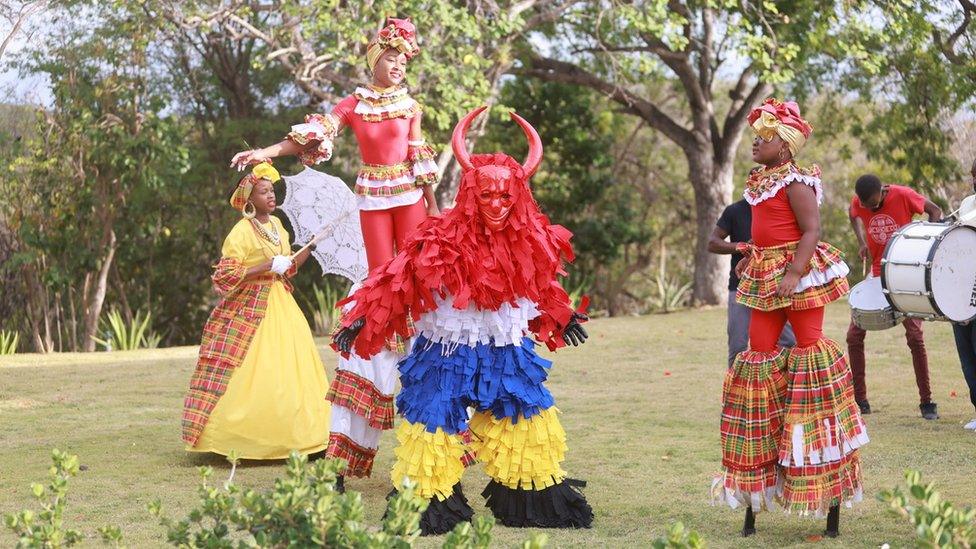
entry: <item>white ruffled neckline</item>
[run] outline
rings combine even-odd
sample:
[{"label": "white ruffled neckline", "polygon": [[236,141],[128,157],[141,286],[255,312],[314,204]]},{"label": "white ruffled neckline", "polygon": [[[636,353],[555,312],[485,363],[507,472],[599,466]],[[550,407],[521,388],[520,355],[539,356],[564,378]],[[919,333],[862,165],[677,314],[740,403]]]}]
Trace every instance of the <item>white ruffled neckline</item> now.
[{"label": "white ruffled neckline", "polygon": [[816,195],[818,206],[822,204],[823,198],[823,192],[821,178],[815,175],[811,175],[803,174],[794,167],[792,169],[757,197],[751,195],[748,188],[743,192],[743,197],[750,205],[754,206],[775,196],[783,188],[794,182],[805,184],[814,188]]},{"label": "white ruffled neckline", "polygon": [[403,86],[396,87],[388,91],[378,91],[368,87],[360,86],[355,89],[354,93],[357,97],[369,99],[385,99],[394,98],[407,95],[409,91],[407,87]]}]

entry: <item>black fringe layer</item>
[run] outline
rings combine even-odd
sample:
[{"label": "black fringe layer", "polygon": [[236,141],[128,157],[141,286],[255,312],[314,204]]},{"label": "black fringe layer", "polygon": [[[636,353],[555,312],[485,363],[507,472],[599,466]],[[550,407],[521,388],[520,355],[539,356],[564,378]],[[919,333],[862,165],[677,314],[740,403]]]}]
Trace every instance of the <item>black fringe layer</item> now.
[{"label": "black fringe layer", "polygon": [[[422,514],[420,522],[421,536],[447,534],[459,523],[468,522],[472,519],[474,512],[463,494],[460,483],[454,485],[452,494],[444,500],[440,500],[436,497],[432,497],[427,508]],[[394,490],[386,497],[390,500],[398,491]]]},{"label": "black fringe layer", "polygon": [[486,498],[486,504],[500,523],[509,527],[572,528],[591,528],[593,517],[592,509],[580,491],[573,487],[568,480],[541,490],[512,489],[492,480],[482,492],[482,496]]}]

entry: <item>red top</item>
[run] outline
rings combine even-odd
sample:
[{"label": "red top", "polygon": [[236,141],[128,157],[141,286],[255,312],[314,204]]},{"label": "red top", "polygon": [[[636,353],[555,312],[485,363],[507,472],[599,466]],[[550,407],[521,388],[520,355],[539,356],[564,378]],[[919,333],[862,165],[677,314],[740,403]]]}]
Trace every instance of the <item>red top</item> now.
[{"label": "red top", "polygon": [[361,155],[362,161],[367,164],[386,166],[406,162],[407,158],[409,131],[412,118],[395,118],[372,122],[365,121],[361,115],[354,112],[359,100],[355,95],[350,95],[338,103],[331,113],[340,121],[342,126],[349,126],[356,136]]},{"label": "red top", "polygon": [[897,185],[889,185],[881,206],[877,211],[873,211],[863,206],[856,195],[852,199],[850,210],[851,217],[859,217],[864,223],[867,243],[872,262],[872,274],[879,277],[881,272],[880,264],[885,247],[889,239],[898,229],[912,221],[913,215],[923,213],[926,199],[921,195],[908,187]]},{"label": "red top", "polygon": [[[769,247],[797,241],[801,238],[802,233],[790,204],[787,194],[787,186],[784,186],[772,197],[752,206],[752,221],[751,230],[754,244],[761,247]],[[792,184],[804,184],[797,182],[791,183]]]}]

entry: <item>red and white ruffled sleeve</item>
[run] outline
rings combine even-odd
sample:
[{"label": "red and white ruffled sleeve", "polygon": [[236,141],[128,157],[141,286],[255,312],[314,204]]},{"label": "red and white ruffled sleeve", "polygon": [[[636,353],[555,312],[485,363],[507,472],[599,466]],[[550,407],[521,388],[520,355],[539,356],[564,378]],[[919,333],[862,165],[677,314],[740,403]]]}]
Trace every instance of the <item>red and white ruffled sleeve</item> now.
[{"label": "red and white ruffled sleeve", "polygon": [[435,159],[435,152],[424,140],[408,141],[408,162],[411,163],[416,186],[422,186],[429,185],[437,182],[438,176],[438,168]]},{"label": "red and white ruffled sleeve", "polygon": [[307,148],[297,156],[304,165],[310,166],[330,159],[333,152],[333,141],[340,127],[340,121],[332,114],[310,114],[305,117],[305,123],[293,125],[286,138],[299,145]]}]

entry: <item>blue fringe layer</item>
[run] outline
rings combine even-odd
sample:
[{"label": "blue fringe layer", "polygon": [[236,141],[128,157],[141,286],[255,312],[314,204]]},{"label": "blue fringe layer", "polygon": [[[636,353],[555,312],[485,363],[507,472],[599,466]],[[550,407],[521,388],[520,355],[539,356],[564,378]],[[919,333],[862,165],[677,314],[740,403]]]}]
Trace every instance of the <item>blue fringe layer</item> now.
[{"label": "blue fringe layer", "polygon": [[467,406],[472,406],[481,411],[490,410],[496,419],[511,418],[515,422],[520,416],[529,418],[554,405],[552,394],[541,384],[547,379],[547,369],[553,364],[535,354],[535,344],[529,337],[523,338],[521,345],[496,346],[489,344],[473,346],[435,343],[420,335],[414,343],[411,353],[398,364],[402,388],[396,400],[399,413],[411,423],[422,423],[430,433],[439,428],[452,435],[467,429]]}]

